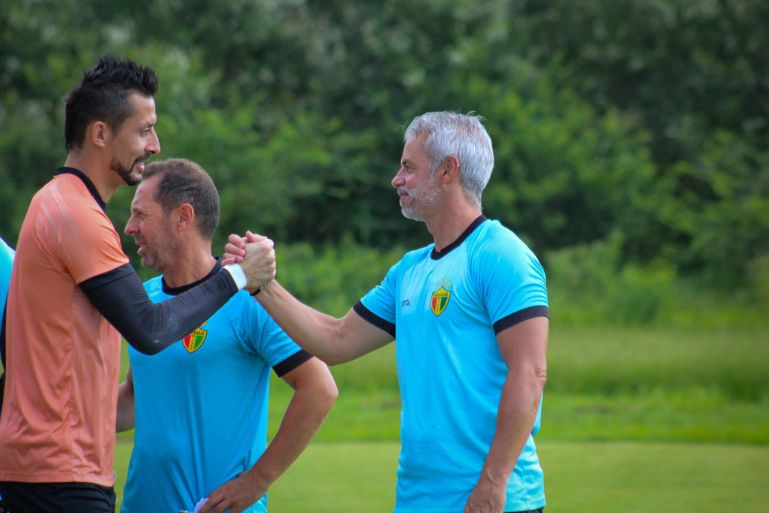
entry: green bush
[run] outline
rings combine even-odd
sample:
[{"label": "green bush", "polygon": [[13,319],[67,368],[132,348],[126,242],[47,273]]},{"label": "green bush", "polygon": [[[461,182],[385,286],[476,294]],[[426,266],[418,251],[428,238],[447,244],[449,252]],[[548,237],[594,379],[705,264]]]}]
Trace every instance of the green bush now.
[{"label": "green bush", "polygon": [[748,267],[748,275],[750,282],[752,291],[757,300],[758,307],[765,312],[769,312],[769,252],[758,257],[751,261]]},{"label": "green bush", "polygon": [[300,300],[322,311],[339,316],[343,315],[370,289],[380,282],[389,268],[398,261],[405,251],[397,247],[385,252],[358,245],[347,238],[338,245],[313,246],[307,243],[276,245],[276,252],[278,260],[278,280]]},{"label": "green bush", "polygon": [[675,269],[661,261],[644,266],[630,263],[622,265],[621,252],[623,238],[616,230],[605,239],[547,253],[545,260],[554,320],[568,324],[589,324],[597,322],[612,324],[648,324],[659,320],[667,310],[673,307],[672,292],[676,279]]}]

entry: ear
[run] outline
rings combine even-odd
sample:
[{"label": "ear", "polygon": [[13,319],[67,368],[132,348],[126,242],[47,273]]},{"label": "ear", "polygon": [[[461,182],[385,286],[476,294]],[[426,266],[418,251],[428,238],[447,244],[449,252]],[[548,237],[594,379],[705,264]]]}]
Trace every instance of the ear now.
[{"label": "ear", "polygon": [[111,132],[109,127],[104,121],[93,121],[87,128],[86,139],[96,146],[102,148],[108,143],[111,136]]},{"label": "ear", "polygon": [[440,180],[445,183],[459,180],[459,163],[458,158],[454,155],[449,155],[443,162],[439,170]]},{"label": "ear", "polygon": [[194,209],[190,203],[184,203],[176,209],[175,223],[179,231],[185,231],[193,227],[195,220],[195,216]]}]

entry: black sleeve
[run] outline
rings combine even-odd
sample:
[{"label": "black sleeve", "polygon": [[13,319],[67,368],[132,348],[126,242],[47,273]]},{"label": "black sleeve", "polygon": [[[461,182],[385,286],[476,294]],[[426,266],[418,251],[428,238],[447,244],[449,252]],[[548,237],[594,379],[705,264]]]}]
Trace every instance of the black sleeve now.
[{"label": "black sleeve", "polygon": [[295,369],[313,357],[314,356],[301,348],[298,352],[282,361],[272,368],[278,377],[282,377],[289,372]]},{"label": "black sleeve", "polygon": [[362,302],[358,301],[353,307],[353,310],[362,318],[371,324],[389,334],[395,339],[396,337],[396,328],[395,324],[385,320],[375,314],[365,307]]},{"label": "black sleeve", "polygon": [[155,354],[181,338],[200,325],[229,300],[238,290],[229,272],[221,270],[209,279],[169,300],[155,304],[149,298],[140,279],[129,263],[111,271],[89,279],[79,284],[80,288],[99,311],[121,334],[132,347],[145,354]]}]

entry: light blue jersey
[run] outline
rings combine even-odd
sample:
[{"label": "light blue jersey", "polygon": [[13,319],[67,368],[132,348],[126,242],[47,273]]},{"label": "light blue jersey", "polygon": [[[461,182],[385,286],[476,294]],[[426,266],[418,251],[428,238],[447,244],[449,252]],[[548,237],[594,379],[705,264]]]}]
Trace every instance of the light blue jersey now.
[{"label": "light blue jersey", "polygon": [[[0,323],[3,323],[5,308],[10,281],[11,274],[15,252],[1,237],[0,239]],[[5,334],[3,329],[0,333],[0,358],[4,365],[5,359]],[[0,395],[0,403],[3,398]],[[0,371],[0,376],[3,374]]]},{"label": "light blue jersey", "polygon": [[[134,383],[136,431],[121,513],[176,513],[183,510],[192,511],[196,503],[222,485],[252,467],[266,448],[269,374],[273,367],[280,375],[297,366],[296,361],[307,356],[278,326],[247,292],[241,290],[204,324],[178,343],[153,356],[144,355],[129,347],[129,354]],[[160,277],[145,282],[146,291],[155,303],[172,297],[169,292],[178,294],[181,290],[165,291]],[[266,511],[266,496],[245,511],[251,513]]]},{"label": "light blue jersey", "polygon": [[[4,317],[6,300],[10,282],[10,278],[15,251],[0,237],[0,323],[2,323]],[[5,347],[4,332],[0,334],[0,354],[4,363],[5,355]],[[0,395],[0,402],[2,402],[2,398]],[[3,372],[0,372],[0,376],[2,376]],[[0,499],[3,497],[0,494]]]},{"label": "light blue jersey", "polygon": [[15,252],[1,237],[0,240],[0,321],[2,317],[9,287],[10,282],[10,278]]},{"label": "light blue jersey", "polygon": [[[434,244],[409,253],[390,269],[382,283],[367,294],[356,307],[357,312],[378,326],[395,331],[398,375],[402,398],[401,441],[395,513],[461,513],[478,479],[495,432],[498,406],[507,370],[496,340],[496,333],[527,319],[549,315],[544,271],[532,252],[515,234],[497,222],[479,217],[457,241],[439,253],[434,252]],[[506,512],[535,509],[545,505],[543,475],[531,435],[508,483]],[[533,433],[538,430],[540,417],[538,413]]]}]

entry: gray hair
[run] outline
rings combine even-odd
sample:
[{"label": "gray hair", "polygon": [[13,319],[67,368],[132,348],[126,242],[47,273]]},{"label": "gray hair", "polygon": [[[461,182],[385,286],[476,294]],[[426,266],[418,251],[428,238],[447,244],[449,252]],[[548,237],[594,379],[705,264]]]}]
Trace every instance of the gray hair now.
[{"label": "gray hair", "polygon": [[404,134],[404,143],[424,133],[428,134],[425,143],[425,148],[430,161],[431,173],[435,172],[438,167],[447,157],[454,155],[459,162],[460,182],[466,197],[480,208],[482,193],[490,178],[494,163],[493,149],[491,139],[483,125],[481,117],[473,114],[464,114],[453,112],[429,112],[416,117],[409,125]]}]

